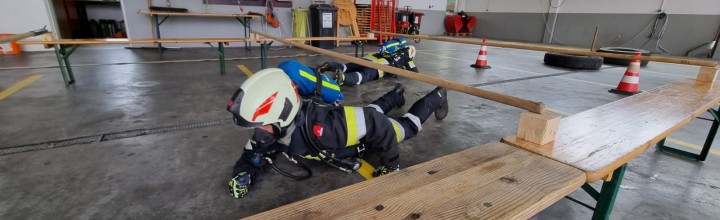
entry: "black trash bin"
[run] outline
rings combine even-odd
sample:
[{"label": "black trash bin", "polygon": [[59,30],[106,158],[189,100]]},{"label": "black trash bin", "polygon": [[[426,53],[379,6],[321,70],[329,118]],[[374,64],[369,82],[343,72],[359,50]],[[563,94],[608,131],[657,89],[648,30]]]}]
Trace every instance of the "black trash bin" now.
[{"label": "black trash bin", "polygon": [[[334,6],[326,4],[314,4],[309,7],[310,13],[310,17],[311,33],[312,37],[336,37],[336,27],[337,21],[336,14],[338,9]],[[335,41],[311,41],[311,45],[317,47],[325,49],[333,49],[335,46]]]}]

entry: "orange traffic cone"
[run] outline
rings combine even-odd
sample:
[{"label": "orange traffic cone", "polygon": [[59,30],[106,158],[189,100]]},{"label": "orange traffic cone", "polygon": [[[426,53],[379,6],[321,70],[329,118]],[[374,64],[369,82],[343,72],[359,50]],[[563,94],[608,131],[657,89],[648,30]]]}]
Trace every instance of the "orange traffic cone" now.
[{"label": "orange traffic cone", "polygon": [[487,50],[485,45],[484,44],[486,43],[486,39],[483,39],[483,44],[480,49],[479,54],[475,63],[476,64],[472,64],[471,67],[476,68],[484,69],[488,69],[492,67],[487,64]]},{"label": "orange traffic cone", "polygon": [[[609,92],[620,94],[628,95],[632,95],[638,93],[638,89],[640,76],[639,69],[640,71],[640,66],[641,60],[635,59],[630,62],[626,71],[617,88],[609,90]],[[642,56],[641,52],[637,52],[634,56]]]}]

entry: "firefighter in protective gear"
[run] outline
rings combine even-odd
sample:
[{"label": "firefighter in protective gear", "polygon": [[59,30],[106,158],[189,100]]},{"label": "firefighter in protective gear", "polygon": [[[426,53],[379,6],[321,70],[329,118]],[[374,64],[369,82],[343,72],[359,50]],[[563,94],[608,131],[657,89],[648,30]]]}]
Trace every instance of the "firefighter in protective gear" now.
[{"label": "firefighter in protective gear", "polygon": [[[325,62],[317,69],[322,72],[327,71],[334,72],[336,82],[341,85],[357,85],[379,79],[388,76],[393,76],[395,75],[383,71],[367,67],[353,63],[348,63],[344,64],[335,62]],[[383,65],[387,65],[408,70],[411,71],[418,72],[418,69],[414,63],[415,49],[412,45],[399,48],[400,43],[390,43],[396,40],[388,41],[384,44],[399,44],[387,48],[393,48],[391,53],[389,50],[385,50],[379,53],[364,56],[363,59]]]},{"label": "firefighter in protective gear", "polygon": [[278,65],[278,68],[283,70],[290,78],[292,82],[296,84],[299,94],[303,97],[309,97],[319,93],[322,101],[329,104],[338,103],[345,98],[344,97],[340,90],[339,85],[333,80],[323,74],[319,74],[322,81],[320,91],[318,91],[317,84],[317,77],[316,71],[294,60],[285,60]]},{"label": "firefighter in protective gear", "polygon": [[404,105],[404,87],[400,85],[366,107],[334,106],[308,99],[303,99],[297,91],[295,84],[282,69],[272,68],[261,71],[248,78],[235,93],[228,104],[227,110],[233,114],[235,125],[254,128],[254,135],[246,145],[243,154],[234,166],[232,178],[229,182],[231,196],[238,198],[247,195],[251,182],[261,173],[261,167],[253,160],[254,155],[283,152],[294,157],[323,161],[332,166],[343,168],[343,161],[363,156],[365,148],[379,154],[381,162],[374,175],[382,175],[399,169],[399,142],[413,137],[422,129],[422,125],[433,113],[438,120],[444,119],[448,113],[448,107],[446,90],[438,87],[413,104],[409,111],[401,117],[391,118],[383,115],[391,110]]}]

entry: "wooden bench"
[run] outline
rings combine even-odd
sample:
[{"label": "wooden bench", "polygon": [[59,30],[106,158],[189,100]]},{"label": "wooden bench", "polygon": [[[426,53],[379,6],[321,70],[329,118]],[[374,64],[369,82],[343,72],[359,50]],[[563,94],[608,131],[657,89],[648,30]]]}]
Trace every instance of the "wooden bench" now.
[{"label": "wooden bench", "polygon": [[[245,38],[200,38],[178,39],[167,38],[163,39],[129,39],[111,38],[109,39],[63,39],[57,40],[53,39],[26,41],[16,41],[21,45],[49,45],[55,49],[55,52],[65,84],[68,85],[75,83],[75,79],[69,59],[70,55],[81,45],[123,44],[141,44],[154,43],[158,44],[165,43],[204,43],[213,47],[212,43],[217,43],[217,52],[219,57],[220,73],[224,75],[226,71],[225,64],[225,55],[224,46],[231,42],[241,42],[258,41],[261,45],[261,68],[266,68],[267,64],[267,52],[269,47],[274,40],[270,39],[258,38],[251,39]],[[364,53],[364,43],[361,41],[374,40],[372,37],[307,37],[301,38],[296,37],[285,39],[290,40],[306,40],[329,41],[353,41],[356,48],[355,55],[358,56],[358,47],[362,47],[362,56]]]},{"label": "wooden bench", "polygon": [[594,191],[588,184],[582,187],[598,201],[595,214],[600,215],[604,212],[609,215],[621,182],[626,164],[654,144],[665,138],[713,106],[720,101],[720,86],[713,83],[691,80],[684,80],[656,88],[645,92],[591,109],[562,119],[554,142],[541,146],[512,136],[504,138],[503,142],[528,150],[582,170],[586,175],[586,183],[593,183],[599,180],[604,180],[601,192]]},{"label": "wooden bench", "polygon": [[332,191],[249,217],[249,219],[433,219],[517,219],[529,218],[580,187],[586,178],[582,171],[566,165],[502,143],[489,143],[429,161],[383,176]]},{"label": "wooden bench", "polygon": [[[421,179],[417,176],[429,175],[435,169],[424,169],[430,164],[467,157],[460,153],[448,156],[390,175],[337,190],[254,216],[261,219],[272,218],[348,218],[359,219],[374,218],[387,219],[428,217],[432,219],[441,218],[526,218],[571,192],[563,189],[578,188],[574,184],[549,180],[535,181],[531,176],[535,174],[551,176],[564,180],[576,177],[572,172],[546,167],[545,160],[537,159],[532,165],[526,164],[522,158],[503,159],[505,154],[526,153],[530,152],[572,167],[584,173],[585,183],[580,187],[598,202],[592,206],[570,199],[594,210],[593,219],[609,219],[625,170],[627,162],[636,157],[651,145],[666,137],[720,101],[720,86],[714,84],[719,68],[704,62],[697,79],[680,81],[654,89],[561,119],[556,115],[546,112],[544,104],[476,88],[470,88],[440,79],[391,67],[381,66],[344,55],[286,41],[263,33],[264,37],[273,38],[294,46],[324,54],[339,59],[370,67],[528,110],[521,114],[517,136],[503,137],[503,142],[529,152],[517,151],[498,153],[496,149],[505,149],[495,143],[478,147],[479,153],[467,156],[483,158],[485,154],[495,158],[466,168],[461,168],[458,173]],[[492,182],[513,182],[519,178],[523,179],[530,189],[542,191],[545,199],[529,199],[525,190],[506,186],[498,187]],[[520,170],[487,169],[488,164],[502,164],[517,163]],[[588,184],[604,179],[600,192]],[[487,198],[504,198],[496,203],[488,202]],[[493,210],[481,208],[501,207]]]},{"label": "wooden bench", "polygon": [[[221,17],[234,18],[243,26],[244,32],[244,38],[248,38],[251,31],[250,19],[259,18],[263,15],[249,14],[245,13],[241,14],[213,13],[182,12],[174,12],[152,11],[139,11],[138,14],[148,15],[151,16],[154,28],[155,34],[155,39],[161,39],[160,25],[167,19],[172,16],[178,16],[201,17],[214,17],[216,18]],[[158,43],[158,49],[161,50],[163,49],[162,42]],[[245,48],[248,50],[249,46],[248,42],[245,42]],[[160,20],[159,16],[163,16],[163,20]]]}]

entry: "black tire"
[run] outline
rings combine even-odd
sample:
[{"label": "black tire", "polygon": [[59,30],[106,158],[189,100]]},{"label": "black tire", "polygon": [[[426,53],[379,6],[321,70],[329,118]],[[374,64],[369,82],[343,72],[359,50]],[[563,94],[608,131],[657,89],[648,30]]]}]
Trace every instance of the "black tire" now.
[{"label": "black tire", "polygon": [[[637,52],[641,52],[643,56],[651,56],[651,52],[646,50],[633,48],[619,47],[603,47],[597,50],[597,52],[613,53],[618,54],[633,55]],[[605,58],[604,61],[605,64],[628,66],[631,61],[627,59],[609,58]],[[650,61],[641,61],[641,66],[647,66]]]},{"label": "black tire", "polygon": [[555,53],[546,53],[544,57],[544,63],[551,66],[561,67],[575,69],[580,69],[597,70],[601,68],[603,61],[603,57],[593,56],[584,56],[574,55]]}]

